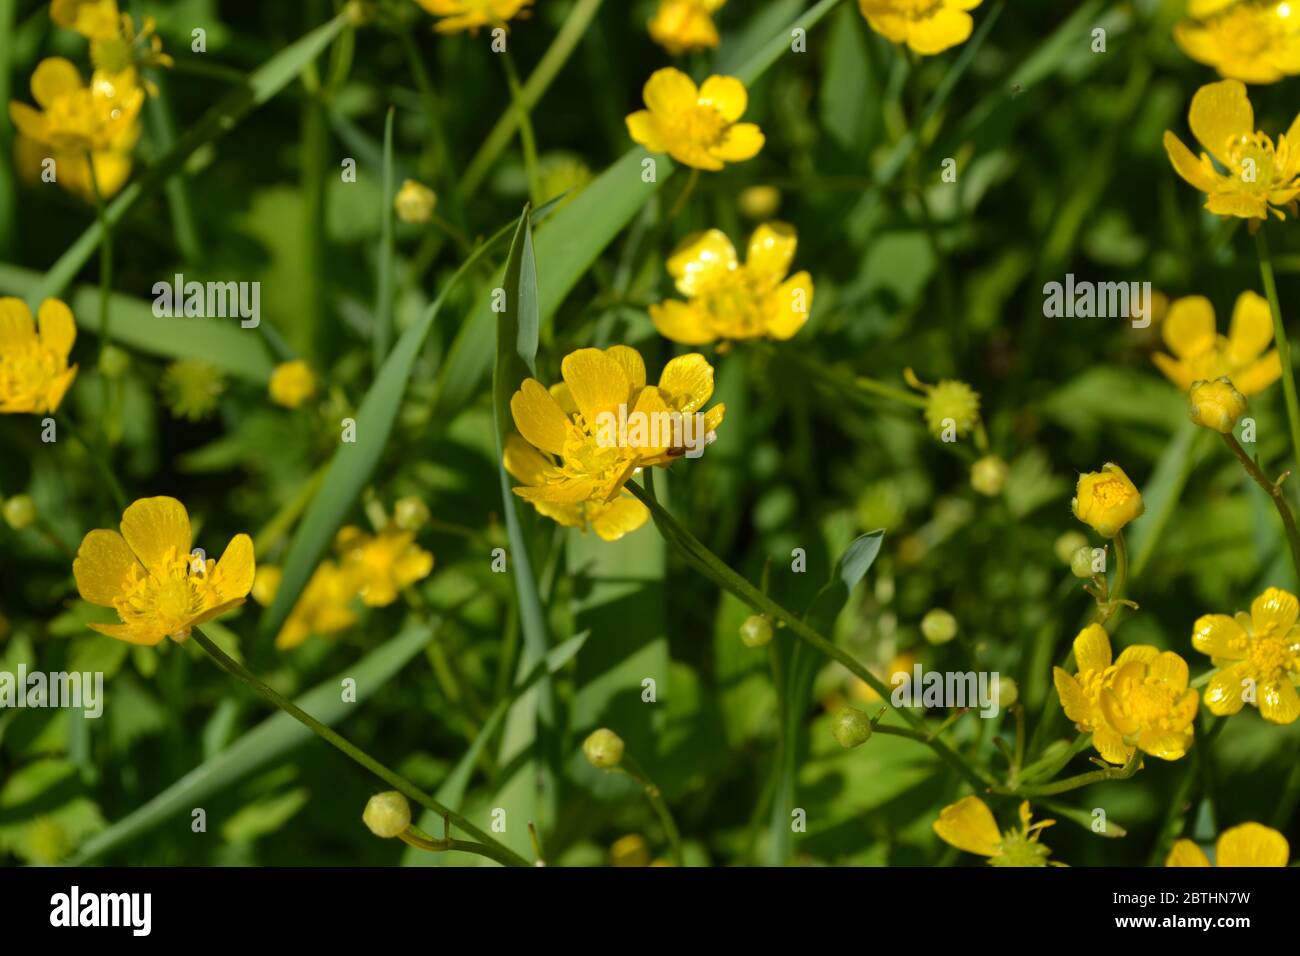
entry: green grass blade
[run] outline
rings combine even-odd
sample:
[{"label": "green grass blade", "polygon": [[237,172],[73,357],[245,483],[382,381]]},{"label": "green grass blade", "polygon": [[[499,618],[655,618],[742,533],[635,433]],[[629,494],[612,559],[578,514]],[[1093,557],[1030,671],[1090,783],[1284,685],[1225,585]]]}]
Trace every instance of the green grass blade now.
[{"label": "green grass blade", "polygon": [[[176,814],[186,812],[214,794],[277,759],[315,735],[286,713],[277,712],[143,805],[85,843],[68,864],[81,866],[132,840]],[[343,676],[355,680],[359,702],[376,693],[424,648],[432,635],[428,625],[414,624],[335,677],[326,680],[296,700],[297,704],[331,727],[353,711],[355,703],[344,703],[338,689]]]},{"label": "green grass blade", "polygon": [[[110,301],[113,337],[116,342],[144,353],[165,358],[198,358],[233,375],[260,383],[268,381],[274,362],[264,338],[254,330],[241,328],[236,320],[179,317],[160,319],[153,314],[151,303],[133,296],[113,294]],[[67,299],[79,331],[99,333],[101,319],[101,302],[98,288],[79,285]],[[39,273],[0,263],[0,291],[32,300],[42,278]]]},{"label": "green grass blade", "polygon": [[[348,23],[347,14],[341,13],[279,52],[247,76],[243,85],[229,92],[179,138],[175,145],[139,178],[126,186],[108,206],[105,218],[110,229],[119,223],[141,198],[153,193],[175,174],[196,150],[219,139],[236,126],[250,112],[276,95],[313,61]],[[46,298],[60,295],[98,247],[101,239],[100,226],[97,222],[87,228],[50,269],[28,299],[33,306]]]},{"label": "green grass blade", "polygon": [[393,130],[395,110],[390,106],[385,121],[382,166],[384,206],[382,212],[375,315],[374,348],[374,368],[377,373],[387,355],[393,322],[394,298],[394,205]]}]

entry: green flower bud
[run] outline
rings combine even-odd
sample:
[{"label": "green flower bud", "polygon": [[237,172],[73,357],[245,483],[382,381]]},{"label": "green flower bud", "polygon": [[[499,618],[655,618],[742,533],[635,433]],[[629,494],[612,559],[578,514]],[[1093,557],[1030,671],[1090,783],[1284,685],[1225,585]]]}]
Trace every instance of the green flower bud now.
[{"label": "green flower bud", "polygon": [[622,761],[624,750],[624,741],[609,728],[600,728],[588,736],[582,746],[584,755],[591,765],[599,769],[611,769],[617,767]]},{"label": "green flower bud", "polygon": [[742,642],[748,647],[755,648],[763,646],[771,641],[773,634],[772,627],[766,616],[756,614],[748,617],[742,624],[739,631]]},{"label": "green flower bud", "polygon": [[860,745],[869,739],[873,730],[870,718],[866,713],[852,707],[844,707],[833,716],[831,726],[832,734],[840,745],[846,749],[851,749]]},{"label": "green flower bud", "polygon": [[416,496],[407,496],[398,500],[394,506],[394,515],[393,519],[396,526],[405,531],[418,531],[430,519],[430,512],[428,507],[422,499]]},{"label": "green flower bud", "polygon": [[1094,562],[1093,547],[1085,545],[1075,551],[1070,561],[1072,574],[1077,578],[1090,579],[1097,573],[1093,569]]},{"label": "green flower bud", "polygon": [[3,509],[3,515],[7,524],[15,530],[22,530],[33,524],[37,517],[37,510],[33,501],[30,496],[24,494],[13,496],[4,502]]},{"label": "green flower bud", "polygon": [[1070,565],[1077,550],[1087,545],[1089,541],[1085,535],[1077,531],[1068,531],[1061,534],[1056,540],[1053,547],[1055,555],[1063,564]]},{"label": "green flower bud", "polygon": [[925,638],[929,643],[937,645],[947,643],[956,637],[958,630],[958,623],[953,615],[947,611],[939,608],[935,608],[926,613],[921,622],[921,629]]},{"label": "green flower bud", "polygon": [[363,815],[363,820],[366,825],[376,836],[387,839],[399,836],[411,826],[411,809],[406,797],[398,791],[388,791],[371,797],[366,806]]},{"label": "green flower bud", "polygon": [[101,351],[98,363],[100,372],[107,378],[114,379],[120,378],[128,370],[130,363],[130,356],[126,351],[110,344]]},{"label": "green flower bud", "polygon": [[1006,462],[997,455],[988,455],[975,462],[972,468],[970,480],[973,489],[982,495],[994,497],[1002,493],[1009,473],[1009,468]]},{"label": "green flower bud", "polygon": [[995,694],[997,706],[1002,709],[1010,708],[1017,703],[1019,696],[1017,683],[1011,678],[998,674]]}]

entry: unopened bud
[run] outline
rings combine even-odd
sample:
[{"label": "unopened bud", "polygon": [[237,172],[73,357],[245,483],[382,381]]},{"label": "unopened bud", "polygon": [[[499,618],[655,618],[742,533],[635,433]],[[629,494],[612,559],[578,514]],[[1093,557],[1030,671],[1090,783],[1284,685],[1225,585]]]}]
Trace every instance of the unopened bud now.
[{"label": "unopened bud", "polygon": [[851,749],[860,745],[869,739],[873,730],[869,716],[861,710],[845,706],[834,715],[831,726],[832,734],[840,745],[846,749]]},{"label": "unopened bud", "polygon": [[748,617],[742,624],[739,631],[742,642],[748,647],[755,648],[763,646],[771,641],[773,634],[772,627],[766,616],[756,614]]},{"label": "unopened bud", "polygon": [[405,796],[397,791],[388,791],[371,797],[366,806],[363,815],[363,820],[372,833],[381,838],[394,838],[405,832],[411,826],[411,813],[410,806]]},{"label": "unopened bud", "polygon": [[591,765],[600,769],[611,769],[617,767],[622,761],[624,750],[624,742],[618,735],[608,728],[600,728],[588,736],[582,746],[584,755]]}]

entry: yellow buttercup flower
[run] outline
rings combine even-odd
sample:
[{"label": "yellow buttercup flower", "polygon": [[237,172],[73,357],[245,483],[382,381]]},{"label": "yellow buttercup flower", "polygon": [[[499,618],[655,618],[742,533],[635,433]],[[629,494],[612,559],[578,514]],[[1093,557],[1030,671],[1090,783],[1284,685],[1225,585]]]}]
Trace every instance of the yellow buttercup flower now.
[{"label": "yellow buttercup flower", "polygon": [[174,65],[174,58],[163,52],[161,38],[156,35],[156,22],[153,17],[144,17],[138,32],[132,16],[124,14],[120,19],[119,29],[115,34],[99,36],[92,39],[90,54],[91,62],[97,70],[115,74],[126,73],[150,95],[157,96],[159,91],[151,81],[141,80],[139,70],[148,67],[169,68]]},{"label": "yellow buttercup flower", "polygon": [[61,27],[73,30],[91,39],[119,36],[121,18],[116,0],[52,0],[50,7],[50,15],[52,22]]},{"label": "yellow buttercup flower", "polygon": [[906,43],[916,54],[927,55],[936,54],[967,41],[973,31],[973,19],[967,11],[977,8],[983,0],[858,0],[860,10],[873,30],[894,43]]},{"label": "yellow buttercup flower", "polygon": [[778,222],[758,226],[749,240],[745,264],[739,262],[735,248],[724,233],[716,229],[686,237],[669,258],[666,265],[678,289],[689,301],[671,300],[650,306],[650,314],[658,331],[668,339],[687,345],[765,337],[781,340],[792,338],[807,321],[813,298],[813,282],[805,270],[787,278],[797,247],[796,233],[792,226]]},{"label": "yellow buttercup flower", "polygon": [[676,160],[694,168],[713,171],[721,170],[726,163],[752,159],[764,145],[764,135],[756,124],[738,122],[748,106],[748,92],[741,80],[728,76],[709,76],[699,88],[684,72],[670,67],[656,71],[645,84],[643,94],[646,109],[627,115],[626,124],[631,138],[651,152],[668,153]]},{"label": "yellow buttercup flower", "polygon": [[942,809],[933,826],[934,832],[947,843],[965,852],[986,857],[988,865],[1002,867],[1036,867],[1065,865],[1048,860],[1052,850],[1039,842],[1041,831],[1055,824],[1054,819],[1032,823],[1029,801],[1022,802],[1019,808],[1019,827],[1001,833],[992,812],[984,802],[973,794]]},{"label": "yellow buttercup flower", "polygon": [[14,166],[22,180],[31,185],[42,185],[51,170],[59,187],[89,203],[95,203],[95,186],[104,199],[112,198],[124,187],[130,176],[133,161],[130,152],[113,150],[97,151],[92,154],[94,179],[84,150],[56,148],[21,134],[14,138]]},{"label": "yellow buttercup flower", "polygon": [[[1215,865],[1219,867],[1287,867],[1289,859],[1289,843],[1279,831],[1258,823],[1249,822],[1223,831],[1217,838],[1215,850]],[[1187,839],[1179,839],[1173,846],[1165,862],[1165,867],[1211,867],[1211,862],[1197,844]]]},{"label": "yellow buttercup flower", "polygon": [[1180,298],[1171,304],[1161,328],[1162,336],[1173,356],[1157,353],[1153,355],[1153,361],[1169,380],[1186,392],[1197,381],[1228,378],[1240,393],[1247,397],[1260,393],[1281,377],[1282,367],[1278,352],[1268,347],[1273,341],[1273,325],[1268,301],[1252,291],[1243,291],[1236,300],[1227,337],[1216,334],[1215,310],[1207,298],[1196,296]]},{"label": "yellow buttercup flower", "polygon": [[442,18],[433,27],[437,32],[446,34],[467,31],[476,31],[483,27],[500,27],[529,7],[534,0],[415,0],[431,15]]},{"label": "yellow buttercup flower", "polygon": [[564,382],[548,389],[535,379],[526,379],[511,400],[512,417],[523,442],[507,440],[504,465],[522,484],[513,492],[533,504],[539,512],[569,527],[593,526],[601,537],[610,541],[642,525],[647,517],[644,507],[622,489],[638,468],[669,464],[683,456],[697,456],[712,439],[726,412],[722,404],[701,412],[713,392],[714,369],[702,356],[694,353],[675,358],[666,365],[657,385],[647,386],[644,361],[635,349],[618,345],[605,350],[584,348],[567,355],[560,366]]},{"label": "yellow buttercup flower", "polygon": [[56,411],[77,374],[78,366],[67,364],[76,337],[76,325],[68,306],[58,299],[47,299],[40,305],[36,323],[27,304],[20,298],[0,297],[0,414],[23,413],[44,414]]},{"label": "yellow buttercup flower", "polygon": [[269,393],[272,400],[277,404],[290,409],[296,408],[316,394],[317,378],[310,366],[304,360],[291,360],[277,365],[271,375],[269,382]]},{"label": "yellow buttercup flower", "polygon": [[58,148],[92,151],[124,151],[132,146],[138,133],[136,124],[144,98],[144,91],[133,82],[129,73],[95,72],[89,85],[85,85],[76,66],[64,58],[46,58],[38,64],[31,78],[31,93],[42,111],[23,103],[11,102],[9,106],[10,117],[20,133],[34,140]]},{"label": "yellow buttercup flower", "polygon": [[[1255,129],[1253,111],[1244,85],[1238,80],[1226,80],[1201,87],[1193,97],[1188,120],[1195,139],[1207,150],[1198,159],[1176,135],[1166,130],[1163,143],[1176,172],[1189,183],[1208,195],[1205,208],[1218,215],[1264,220],[1271,212],[1280,219],[1286,218],[1280,207],[1292,207],[1300,187],[1300,114],[1276,144],[1265,134]],[[1227,171],[1220,174],[1211,158]]]},{"label": "yellow buttercup flower", "polygon": [[1193,383],[1189,393],[1189,416],[1194,423],[1224,434],[1231,433],[1237,422],[1247,409],[1246,399],[1226,376],[1214,381],[1204,381]]},{"label": "yellow buttercup flower", "polygon": [[1207,19],[1185,19],[1174,27],[1174,39],[1189,57],[1216,69],[1221,76],[1255,84],[1267,84],[1300,72],[1300,12],[1292,0],[1247,0],[1211,11]]},{"label": "yellow buttercup flower", "polygon": [[416,545],[414,533],[391,527],[372,535],[354,526],[347,526],[339,530],[335,543],[341,555],[341,568],[356,583],[356,592],[368,607],[384,607],[394,602],[402,589],[427,576],[433,568],[434,556]]},{"label": "yellow buttercup flower", "polygon": [[1122,735],[1108,724],[1101,707],[1101,692],[1109,685],[1118,670],[1134,661],[1152,661],[1158,653],[1156,648],[1144,644],[1125,648],[1114,661],[1109,637],[1104,628],[1097,624],[1090,624],[1079,632],[1072,644],[1077,674],[1071,675],[1058,666],[1053,668],[1053,680],[1065,714],[1081,733],[1091,733],[1093,746],[1104,759],[1113,764],[1126,764],[1134,748],[1125,742]]},{"label": "yellow buttercup flower", "polygon": [[[312,635],[324,637],[347,629],[355,624],[358,618],[351,603],[357,595],[357,584],[353,577],[333,561],[325,560],[315,570],[275,639],[275,646],[284,651],[300,646]],[[259,566],[252,590],[254,599],[264,606],[270,606],[280,583],[283,569],[273,566]]]},{"label": "yellow buttercup flower", "polygon": [[648,27],[651,38],[670,54],[675,56],[690,51],[718,47],[720,39],[711,15],[724,5],[725,0],[661,0],[654,16],[649,22]]},{"label": "yellow buttercup flower", "polygon": [[1104,537],[1112,538],[1130,522],[1143,514],[1145,506],[1139,491],[1120,466],[1107,462],[1101,471],[1082,474],[1078,480],[1076,494],[1071,503],[1074,515]]},{"label": "yellow buttercup flower", "polygon": [[1277,588],[1268,588],[1252,602],[1250,614],[1233,617],[1222,614],[1203,615],[1194,624],[1192,644],[1199,651],[1210,656],[1218,669],[1206,688],[1204,696],[1209,711],[1219,716],[1237,714],[1250,697],[1264,719],[1276,724],[1290,724],[1300,717],[1300,699],[1295,686],[1300,677],[1300,604],[1293,594]]},{"label": "yellow buttercup flower", "polygon": [[156,645],[168,636],[179,642],[188,639],[191,629],[243,603],[252,588],[256,571],[252,541],[246,533],[233,537],[219,560],[207,559],[199,550],[191,554],[192,538],[189,516],[182,502],[168,496],[136,500],[124,512],[119,530],[94,529],[84,537],[72,567],[81,598],[93,604],[117,610],[121,624],[88,624],[93,630],[133,644]]},{"label": "yellow buttercup flower", "polygon": [[1121,736],[1126,747],[1135,746],[1144,753],[1166,760],[1175,760],[1184,756],[1193,743],[1193,724],[1199,704],[1199,694],[1188,686],[1188,665],[1179,655],[1151,647],[1132,659],[1117,663],[1114,675],[1100,690],[1100,709],[1109,727]]}]

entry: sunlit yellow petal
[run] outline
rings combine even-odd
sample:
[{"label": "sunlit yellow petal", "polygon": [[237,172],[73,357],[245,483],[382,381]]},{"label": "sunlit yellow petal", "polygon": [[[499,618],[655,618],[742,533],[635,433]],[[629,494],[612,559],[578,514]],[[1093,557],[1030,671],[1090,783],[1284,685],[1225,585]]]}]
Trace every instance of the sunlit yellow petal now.
[{"label": "sunlit yellow petal", "polygon": [[715,75],[708,77],[700,88],[698,98],[700,103],[712,106],[729,122],[735,122],[744,114],[747,107],[747,92],[743,83],[735,77]]},{"label": "sunlit yellow petal", "polygon": [[1248,290],[1241,293],[1236,300],[1228,334],[1230,362],[1234,367],[1245,365],[1259,357],[1273,339],[1273,327],[1270,309],[1266,298]]},{"label": "sunlit yellow petal", "polygon": [[1193,358],[1214,345],[1216,341],[1215,314],[1213,306],[1207,298],[1198,295],[1180,298],[1170,305],[1161,329],[1164,341],[1174,355],[1182,359]]},{"label": "sunlit yellow petal", "polygon": [[662,303],[650,306],[649,312],[656,329],[660,334],[673,341],[687,345],[698,345],[707,344],[717,339],[716,333],[710,328],[706,315],[689,304],[676,300],[669,300]]},{"label": "sunlit yellow petal", "polygon": [[99,606],[112,607],[114,601],[124,596],[128,577],[132,569],[140,566],[135,556],[125,540],[117,532],[104,529],[91,530],[84,538],[73,563],[73,572],[79,592],[83,599]]},{"label": "sunlit yellow petal", "polygon": [[593,426],[599,423],[601,414],[607,413],[617,417],[619,405],[628,403],[631,392],[631,385],[622,366],[599,349],[586,348],[567,354],[561,364],[562,376],[586,422]]},{"label": "sunlit yellow petal", "polygon": [[1200,87],[1193,97],[1189,113],[1189,125],[1198,142],[1213,156],[1222,162],[1230,155],[1230,146],[1255,133],[1254,116],[1244,83],[1236,80],[1224,80]]},{"label": "sunlit yellow petal", "polygon": [[746,266],[750,271],[775,283],[781,282],[787,276],[797,248],[797,237],[795,229],[789,224],[781,222],[771,222],[759,226],[751,236],[747,249]]},{"label": "sunlit yellow petal", "polygon": [[1216,865],[1220,867],[1286,867],[1289,860],[1289,843],[1281,833],[1269,827],[1251,821],[1223,831],[1216,842]]},{"label": "sunlit yellow petal", "polygon": [[738,262],[735,249],[730,240],[721,230],[712,229],[689,235],[675,248],[666,263],[669,273],[676,281],[676,286],[683,295],[693,296],[704,287],[737,267]]},{"label": "sunlit yellow petal", "polygon": [[976,796],[971,795],[943,808],[933,826],[935,833],[948,844],[967,852],[988,857],[993,856],[998,850],[1001,838],[994,816],[986,804]]},{"label": "sunlit yellow petal", "polygon": [[48,109],[61,97],[78,91],[84,88],[85,84],[77,67],[70,61],[61,57],[53,57],[42,60],[36,67],[31,78],[31,89],[33,97],[41,107]]},{"label": "sunlit yellow petal", "polygon": [[174,497],[161,496],[137,500],[127,507],[121,520],[121,533],[140,562],[155,576],[164,576],[169,568],[169,563],[179,557],[187,559],[191,550],[191,527],[188,514],[183,504]]},{"label": "sunlit yellow petal", "polygon": [[1099,671],[1109,667],[1112,662],[1112,652],[1109,637],[1104,628],[1097,624],[1089,624],[1074,639],[1073,646],[1076,663],[1081,672]]},{"label": "sunlit yellow petal", "polygon": [[1257,689],[1259,710],[1262,717],[1272,723],[1280,725],[1292,724],[1300,715],[1300,696],[1288,676],[1284,676],[1261,684]]},{"label": "sunlit yellow petal", "polygon": [[721,160],[728,162],[738,162],[750,159],[759,153],[765,142],[765,137],[758,126],[752,123],[736,123],[727,129],[721,143],[711,149],[711,154]]},{"label": "sunlit yellow petal", "polygon": [[1300,617],[1300,604],[1295,595],[1274,587],[1264,591],[1251,604],[1251,618],[1254,634],[1258,636],[1267,631],[1280,635],[1284,634],[1292,628]]},{"label": "sunlit yellow petal", "polygon": [[691,353],[671,359],[665,366],[659,381],[659,387],[673,407],[684,413],[692,413],[703,407],[712,395],[714,388],[714,368],[700,353]]},{"label": "sunlit yellow petal", "polygon": [[696,107],[698,96],[698,91],[694,82],[684,73],[672,67],[668,67],[655,71],[643,86],[643,99],[649,110],[657,114],[661,113],[669,116],[682,113]]},{"label": "sunlit yellow petal", "polygon": [[1250,672],[1244,664],[1237,664],[1218,671],[1211,679],[1206,687],[1203,698],[1206,707],[1217,716],[1226,716],[1238,713],[1244,705],[1242,681],[1250,677]]},{"label": "sunlit yellow petal", "polygon": [[1209,614],[1198,618],[1193,627],[1192,644],[1195,649],[1211,657],[1229,660],[1241,660],[1246,656],[1248,645],[1248,637],[1244,629],[1232,616],[1221,614]]},{"label": "sunlit yellow petal", "polygon": [[66,360],[76,339],[76,328],[72,313],[68,306],[58,299],[46,299],[40,306],[38,315],[40,336],[43,345],[53,353]]},{"label": "sunlit yellow petal", "polygon": [[535,447],[552,454],[559,455],[563,450],[567,419],[559,404],[547,389],[534,379],[528,378],[512,396],[510,405],[513,420],[520,434]]},{"label": "sunlit yellow petal", "polygon": [[649,517],[649,511],[640,501],[627,495],[623,495],[600,507],[598,512],[591,520],[592,527],[601,539],[607,541],[615,541],[644,525]]},{"label": "sunlit yellow petal", "polygon": [[1165,867],[1210,867],[1210,861],[1202,849],[1189,839],[1179,839],[1175,843],[1167,857],[1165,863]]},{"label": "sunlit yellow petal", "polygon": [[217,563],[216,572],[218,583],[218,592],[222,601],[230,601],[243,598],[248,595],[254,582],[256,569],[255,564],[253,543],[248,534],[238,534],[232,538]]}]

